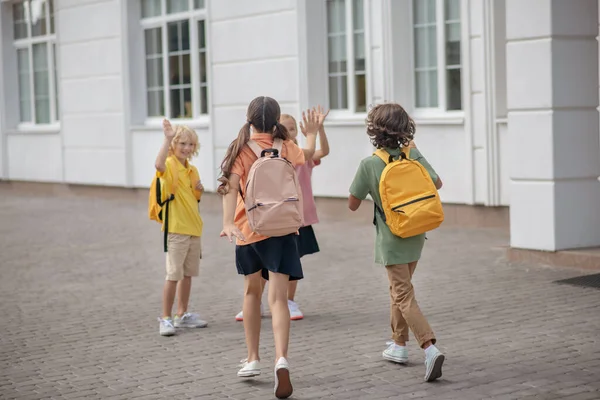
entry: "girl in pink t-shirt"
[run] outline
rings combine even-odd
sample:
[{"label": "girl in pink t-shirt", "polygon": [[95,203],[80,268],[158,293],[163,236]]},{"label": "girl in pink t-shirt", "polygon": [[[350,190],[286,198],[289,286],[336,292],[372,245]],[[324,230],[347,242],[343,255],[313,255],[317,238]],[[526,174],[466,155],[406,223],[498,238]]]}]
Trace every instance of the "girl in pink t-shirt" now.
[{"label": "girl in pink t-shirt", "polygon": [[[326,157],[329,153],[329,146],[323,123],[329,112],[325,112],[321,106],[313,109],[318,117],[320,149],[315,150],[316,144],[308,139],[306,145],[303,149],[306,161],[305,164],[296,167],[298,177],[302,192],[304,211],[304,226],[300,228],[299,233],[296,237],[300,257],[319,252],[319,246],[312,225],[318,222],[316,206],[313,195],[311,177],[313,168],[320,164],[322,158]],[[290,318],[293,320],[298,320],[303,318],[303,314],[294,300],[298,282],[290,280],[288,288],[288,306],[290,310]],[[297,143],[296,138],[298,134],[296,120],[290,115],[286,114],[282,114],[280,120],[281,124],[285,126],[292,140]],[[306,137],[306,132],[303,124],[301,121],[300,126],[302,132]]]}]

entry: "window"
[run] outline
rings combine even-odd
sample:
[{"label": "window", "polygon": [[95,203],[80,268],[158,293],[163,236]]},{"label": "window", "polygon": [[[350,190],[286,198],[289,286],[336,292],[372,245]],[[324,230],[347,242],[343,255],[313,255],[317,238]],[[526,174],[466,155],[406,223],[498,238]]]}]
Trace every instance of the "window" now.
[{"label": "window", "polygon": [[167,117],[175,119],[197,117],[208,113],[207,52],[207,48],[204,0],[142,0],[142,18],[141,23],[144,31],[146,76],[147,117]]},{"label": "window", "polygon": [[365,35],[364,12],[363,0],[327,0],[328,61],[329,95],[329,105],[331,109],[343,109],[355,112],[366,112],[366,80]]},{"label": "window", "polygon": [[461,41],[460,0],[413,0],[414,42],[415,74],[415,95],[417,108],[438,108],[444,110],[462,110],[461,71]]},{"label": "window", "polygon": [[53,0],[27,0],[13,4],[13,31],[14,45],[16,49],[18,77],[20,122],[24,124],[50,124],[58,121],[58,99],[56,85],[57,79],[54,10]]}]

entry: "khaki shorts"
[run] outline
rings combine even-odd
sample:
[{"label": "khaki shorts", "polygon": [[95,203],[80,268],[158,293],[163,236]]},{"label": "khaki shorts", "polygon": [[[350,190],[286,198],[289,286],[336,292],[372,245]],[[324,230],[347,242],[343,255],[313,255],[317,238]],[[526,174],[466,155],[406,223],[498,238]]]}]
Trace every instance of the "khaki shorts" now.
[{"label": "khaki shorts", "polygon": [[166,258],[166,280],[173,281],[180,281],[186,276],[198,276],[199,272],[200,259],[202,258],[202,254],[201,237],[169,233],[167,241],[168,250]]}]

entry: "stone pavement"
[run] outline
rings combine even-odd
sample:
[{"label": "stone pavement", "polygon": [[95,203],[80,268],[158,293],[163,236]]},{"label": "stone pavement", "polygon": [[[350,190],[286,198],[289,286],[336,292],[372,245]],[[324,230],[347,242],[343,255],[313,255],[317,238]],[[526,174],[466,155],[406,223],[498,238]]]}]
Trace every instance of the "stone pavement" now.
[{"label": "stone pavement", "polygon": [[[209,321],[209,328],[183,332],[172,338],[159,337],[157,319],[160,311],[164,266],[159,225],[147,220],[144,196],[62,197],[27,194],[0,184],[0,312],[3,317],[0,338],[0,399],[88,398],[93,399],[270,399],[272,395],[273,342],[269,316],[263,319],[262,343],[263,375],[251,381],[236,378],[238,361],[245,357],[243,326],[233,320],[242,302],[242,282],[233,265],[233,246],[218,237],[221,216],[218,211],[205,209],[204,257],[200,278],[194,282],[191,306]],[[555,280],[580,275],[583,271],[506,263],[504,256],[507,235],[496,230],[442,228],[431,234],[415,278],[417,298],[439,339],[438,345],[447,355],[443,378],[434,384],[423,383],[423,353],[410,341],[410,363],[404,367],[384,361],[380,355],[389,336],[387,281],[385,271],[371,262],[373,230],[369,219],[323,217],[322,223],[315,227],[323,252],[305,259],[305,278],[300,284],[297,299],[307,318],[292,323],[290,358],[295,399],[600,399],[600,290],[553,284]]]}]

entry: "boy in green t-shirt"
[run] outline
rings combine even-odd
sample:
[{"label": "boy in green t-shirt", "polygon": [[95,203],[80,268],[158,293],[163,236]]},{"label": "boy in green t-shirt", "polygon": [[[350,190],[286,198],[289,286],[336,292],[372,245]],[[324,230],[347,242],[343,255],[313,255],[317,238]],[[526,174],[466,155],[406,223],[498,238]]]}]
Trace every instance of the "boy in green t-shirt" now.
[{"label": "boy in green t-shirt", "polygon": [[[409,360],[406,343],[409,339],[407,330],[411,329],[421,347],[425,350],[426,381],[430,382],[442,376],[442,367],[445,357],[435,345],[436,339],[432,330],[417,304],[411,280],[425,242],[425,234],[405,238],[401,238],[393,234],[379,213],[375,212],[376,231],[375,262],[385,265],[390,284],[392,341],[388,343],[389,347],[383,352],[383,358],[398,363],[405,363]],[[426,168],[438,190],[443,184],[435,171],[414,145],[412,141],[415,130],[415,123],[399,104],[388,103],[375,106],[369,113],[367,121],[367,132],[374,147],[385,149],[391,156],[398,157],[403,146],[410,146],[410,158],[419,162]],[[379,184],[382,173],[386,165],[378,156],[371,156],[361,161],[350,189],[349,208],[353,211],[357,210],[364,199],[369,195],[381,209],[381,200],[379,190]]]}]

